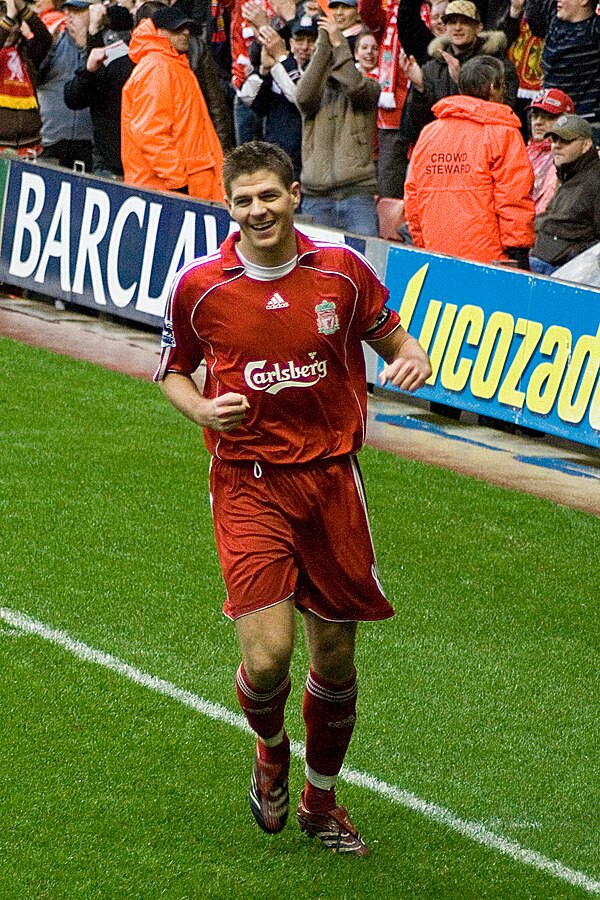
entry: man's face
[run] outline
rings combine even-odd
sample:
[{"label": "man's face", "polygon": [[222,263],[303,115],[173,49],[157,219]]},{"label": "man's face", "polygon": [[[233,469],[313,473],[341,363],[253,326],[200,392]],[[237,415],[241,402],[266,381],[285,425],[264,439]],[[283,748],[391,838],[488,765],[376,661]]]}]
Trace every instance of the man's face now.
[{"label": "man's face", "polygon": [[469,48],[475,41],[482,28],[482,24],[461,15],[452,15],[445,21],[446,35],[450,41],[453,48],[458,51]]},{"label": "man's face", "polygon": [[593,9],[588,0],[557,0],[557,18],[564,21],[571,22],[578,22],[590,18],[593,14]]},{"label": "man's face", "polygon": [[588,139],[578,138],[571,141],[566,141],[556,135],[550,135],[552,157],[555,165],[557,167],[573,162],[589,150],[592,145],[592,141]]},{"label": "man's face", "polygon": [[86,46],[90,17],[88,8],[80,8],[69,6],[66,9],[66,29],[74,42],[80,49]]},{"label": "man's face", "polygon": [[309,61],[313,52],[315,44],[315,38],[311,35],[301,32],[295,36],[290,38],[290,46],[293,56],[298,64],[302,69]]},{"label": "man's face", "polygon": [[242,254],[250,261],[263,266],[280,265],[292,259],[296,252],[296,240],[293,225],[294,214],[300,203],[300,187],[296,181],[288,190],[276,174],[267,169],[260,169],[251,174],[242,174],[233,180],[227,202],[231,217],[240,226],[241,237],[239,246]]},{"label": "man's face", "polygon": [[446,28],[445,24],[442,20],[442,17],[445,11],[447,4],[447,0],[439,0],[439,2],[432,3],[430,16],[431,24],[431,30],[436,37],[443,36],[446,32]]},{"label": "man's face", "polygon": [[535,108],[531,110],[531,136],[534,141],[539,141],[543,140],[545,135],[549,130],[558,117],[543,110]]},{"label": "man's face", "polygon": [[336,4],[330,7],[335,23],[341,31],[351,27],[359,21],[358,12],[356,7],[348,6],[341,4]]},{"label": "man's face", "polygon": [[183,27],[174,31],[158,27],[157,32],[166,38],[178,54],[184,54],[188,52],[190,41],[190,31],[188,26],[183,26]]}]

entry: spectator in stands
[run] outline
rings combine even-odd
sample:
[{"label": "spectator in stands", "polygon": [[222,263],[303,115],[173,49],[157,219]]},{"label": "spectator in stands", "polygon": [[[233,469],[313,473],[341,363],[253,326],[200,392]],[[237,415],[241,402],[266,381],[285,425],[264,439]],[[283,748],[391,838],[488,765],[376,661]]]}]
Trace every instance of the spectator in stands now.
[{"label": "spectator in stands", "polygon": [[[600,132],[600,17],[596,12],[596,0],[527,0],[525,6],[528,22],[533,33],[544,38],[542,64],[545,88],[558,88],[567,93],[573,100],[576,113],[589,121],[595,128],[597,145]],[[513,0],[513,3],[523,3],[523,0]]]},{"label": "spectator in stands", "polygon": [[[64,87],[65,104],[72,110],[90,108],[94,134],[93,173],[103,177],[123,177],[120,134],[121,122],[121,96],[123,87],[133,70],[134,64],[130,58],[125,43],[122,49],[115,48],[120,55],[111,58],[102,40],[102,30],[88,35],[89,54],[86,61]],[[150,0],[138,9],[135,20],[137,24],[157,11],[163,4],[155,0]],[[130,13],[123,7],[112,7],[107,12],[118,10],[130,18]]]},{"label": "spectator in stands", "polygon": [[58,7],[62,5],[62,0],[34,0],[35,11],[52,36],[53,34],[64,31],[66,26],[66,13]]},{"label": "spectator in stands", "polygon": [[460,95],[446,97],[434,105],[435,121],[424,128],[414,148],[405,188],[405,212],[415,245],[432,251],[486,263],[516,261],[522,268],[528,268],[527,256],[534,239],[534,206],[530,196],[533,185],[533,174],[516,114],[503,102],[505,87],[503,61],[483,55],[474,57],[462,66],[459,77]]},{"label": "spectator in stands", "polygon": [[577,115],[567,114],[556,119],[547,132],[550,139],[554,161],[558,172],[558,189],[542,215],[536,217],[535,226],[536,237],[530,261],[532,271],[549,276],[558,268],[600,240],[600,159],[593,141],[593,132],[589,121]]},{"label": "spectator in stands", "polygon": [[378,184],[377,191],[379,198],[402,198],[408,158],[408,143],[400,138],[399,132],[402,113],[408,90],[408,81],[399,63],[400,46],[396,24],[399,8],[397,0],[363,0],[359,0],[359,10],[362,21],[374,34],[379,44],[377,73],[381,91],[378,103],[377,120],[377,153],[378,163],[377,172]]},{"label": "spectator in stands", "polygon": [[231,9],[231,27],[230,36],[232,61],[231,84],[235,94],[233,113],[235,140],[236,146],[255,139],[262,139],[263,121],[243,100],[240,94],[246,79],[252,74],[254,67],[250,57],[251,43],[257,39],[259,28],[270,24],[270,18],[264,3],[259,0],[248,0],[244,3],[239,0],[226,0]]},{"label": "spectator in stands", "polygon": [[358,70],[365,76],[378,77],[378,68],[379,46],[375,37],[369,29],[363,30],[357,37],[355,44],[354,56]]},{"label": "spectator in stands", "polygon": [[[224,79],[212,49],[213,45],[208,24],[200,25],[195,21],[195,26],[190,35],[190,46],[187,54],[191,68],[197,78],[208,108],[210,116],[220,141],[223,152],[230,150],[235,146],[232,110],[232,97],[228,96],[230,89],[228,85],[229,78]],[[219,39],[218,44],[222,43]]]},{"label": "spectator in stands", "polygon": [[374,194],[376,190],[376,176],[373,155],[373,139],[380,86],[374,79],[363,76],[356,68],[348,42],[335,22],[325,16],[318,19],[319,32],[313,56],[296,87],[296,102],[302,114],[303,124],[302,153],[302,172],[303,212],[312,216],[315,223],[365,235],[378,235],[378,225]]},{"label": "spectator in stands", "polygon": [[[77,164],[81,164],[86,171],[91,171],[93,166],[92,158],[93,132],[89,109],[72,111],[65,105],[64,88],[77,69],[85,65],[85,53],[90,22],[90,9],[95,0],[66,0],[60,8],[66,11],[67,23],[65,31],[58,34],[53,47],[40,66],[38,94],[42,124],[41,141],[43,148],[41,159],[71,169]],[[100,13],[102,4],[97,4]]]},{"label": "spectator in stands", "polygon": [[[0,132],[0,149],[11,148],[22,156],[41,151],[40,138],[41,121],[36,89],[38,67],[50,48],[52,40],[50,33],[32,9],[22,0],[6,0],[0,7]],[[21,29],[24,22],[31,33],[31,38],[26,40]]]},{"label": "spectator in stands", "polygon": [[546,136],[552,125],[560,115],[574,113],[574,104],[570,97],[558,89],[551,88],[541,91],[529,106],[531,138],[527,146],[527,152],[533,168],[535,181],[532,198],[534,202],[536,215],[544,212],[556,189],[557,173],[552,154],[551,143]]},{"label": "spectator in stands", "polygon": [[358,0],[330,0],[329,5],[333,20],[347,41],[349,45],[352,54],[353,54],[357,36],[361,33],[363,26],[358,10]]},{"label": "spectator in stands", "polygon": [[437,2],[433,2],[431,5],[429,17],[430,23],[430,30],[435,37],[442,37],[445,33],[445,25],[443,18],[447,6],[448,0],[437,0]]},{"label": "spectator in stands", "polygon": [[296,86],[313,53],[318,33],[316,24],[310,16],[304,16],[291,23],[290,54],[282,37],[271,26],[264,26],[258,31],[262,49],[259,68],[246,81],[240,93],[241,97],[264,122],[265,140],[281,147],[291,156],[294,166],[294,178],[299,182],[301,173],[302,119],[295,102]]},{"label": "spectator in stands", "polygon": [[429,60],[428,49],[433,37],[443,37],[446,33],[446,27],[443,18],[447,4],[447,0],[436,0],[429,9],[429,24],[422,13],[423,5],[422,0],[403,0],[398,10],[397,17],[397,26],[398,34],[403,50],[407,57],[412,57],[417,64],[422,67]]},{"label": "spectator in stands", "polygon": [[502,31],[484,31],[477,7],[471,0],[450,0],[443,17],[446,29],[445,37],[433,39],[428,51],[430,58],[419,73],[414,66],[409,76],[415,88],[411,96],[410,114],[413,125],[417,131],[434,118],[432,107],[439,99],[457,94],[460,68],[468,60],[480,55],[493,56],[501,60],[505,71],[505,102],[514,109],[516,105],[518,86],[518,78],[514,65],[506,58],[507,38]]},{"label": "spectator in stands", "polygon": [[139,24],[132,34],[129,54],[136,67],[122,91],[121,150],[125,181],[147,188],[177,191],[208,200],[222,201],[224,197],[221,179],[223,153],[198,82],[191,69],[186,55],[192,21],[176,7],[164,6]]}]

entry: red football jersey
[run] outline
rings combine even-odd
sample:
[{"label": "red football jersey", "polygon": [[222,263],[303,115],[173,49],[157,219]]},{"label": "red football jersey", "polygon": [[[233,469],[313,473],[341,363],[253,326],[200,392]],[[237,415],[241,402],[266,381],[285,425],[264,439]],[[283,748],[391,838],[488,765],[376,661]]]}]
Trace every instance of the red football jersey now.
[{"label": "red football jersey", "polygon": [[192,375],[204,358],[206,365],[204,396],[212,398],[231,391],[246,395],[251,405],[242,426],[227,434],[204,429],[207,450],[222,460],[258,460],[279,464],[301,463],[356,452],[364,442],[366,422],[366,379],[361,340],[368,330],[369,339],[385,338],[400,325],[396,312],[382,315],[389,293],[364,257],[347,246],[311,240],[297,230],[298,263],[291,273],[275,280],[259,281],[248,277],[233,247],[240,234],[230,235],[216,254],[195,260],[179,272],[169,294],[161,359],[155,380],[162,380],[168,372]]}]

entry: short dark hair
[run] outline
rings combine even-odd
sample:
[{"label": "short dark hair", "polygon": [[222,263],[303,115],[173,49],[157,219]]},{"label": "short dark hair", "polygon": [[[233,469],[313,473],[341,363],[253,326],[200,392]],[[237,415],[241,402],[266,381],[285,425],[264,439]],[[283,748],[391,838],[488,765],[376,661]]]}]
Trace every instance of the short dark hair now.
[{"label": "short dark hair", "polygon": [[471,96],[485,100],[489,99],[490,87],[500,87],[505,80],[505,68],[501,60],[496,57],[480,55],[467,60],[461,68],[459,74],[458,86],[460,94]]},{"label": "short dark hair", "polygon": [[225,156],[223,167],[223,179],[226,195],[230,198],[232,182],[241,175],[250,175],[261,169],[265,169],[277,175],[286,189],[290,189],[294,181],[294,170],[292,161],[288,154],[279,146],[263,141],[250,141],[236,147]]},{"label": "short dark hair", "polygon": [[136,11],[134,15],[134,19],[136,27],[142,21],[147,18],[151,18],[154,13],[158,11],[161,7],[165,5],[161,0],[147,0],[147,2],[143,3]]}]

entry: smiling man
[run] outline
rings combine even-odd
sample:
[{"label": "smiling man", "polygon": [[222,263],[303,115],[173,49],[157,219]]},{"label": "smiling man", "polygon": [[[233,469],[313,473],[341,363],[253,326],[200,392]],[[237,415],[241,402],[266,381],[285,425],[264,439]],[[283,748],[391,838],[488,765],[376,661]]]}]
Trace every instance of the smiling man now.
[{"label": "smiling man", "polygon": [[558,189],[542,215],[536,217],[535,226],[536,238],[530,261],[531,269],[540,274],[550,275],[559,267],[600,240],[600,159],[593,143],[593,133],[591,125],[581,116],[567,114],[560,117],[551,125],[546,134],[550,140],[553,159],[558,173]]},{"label": "smiling man", "polygon": [[[332,851],[364,856],[369,851],[344,807],[337,805],[335,786],[355,724],[357,687],[354,653],[357,622],[387,619],[394,614],[380,585],[356,454],[365,438],[366,388],[362,340],[366,340],[386,361],[381,380],[410,391],[419,389],[431,373],[428,356],[401,326],[397,314],[387,307],[388,292],[362,255],[342,245],[312,241],[294,228],[293,219],[301,197],[291,161],[282,149],[262,141],[236,147],[224,160],[224,180],[230,214],[239,227],[214,255],[194,261],[179,273],[170,291],[160,367],[155,377],[173,406],[204,429],[205,444],[213,456],[210,475],[211,499],[217,547],[227,591],[224,613],[235,622],[242,658],[236,680],[238,700],[257,741],[249,798],[255,820],[265,832],[280,832],[288,818],[290,745],[284,722],[295,633],[295,611],[302,613],[310,661],[302,708],[306,731],[306,779],[297,814],[300,830],[318,838]],[[207,377],[202,394],[191,377],[204,359]]]}]

